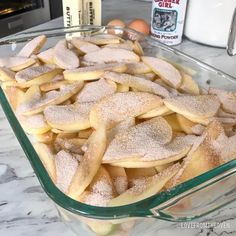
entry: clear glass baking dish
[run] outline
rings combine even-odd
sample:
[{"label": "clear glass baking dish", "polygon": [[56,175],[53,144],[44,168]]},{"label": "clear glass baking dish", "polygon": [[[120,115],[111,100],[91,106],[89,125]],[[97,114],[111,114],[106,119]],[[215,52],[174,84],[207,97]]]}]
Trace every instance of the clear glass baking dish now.
[{"label": "clear glass baking dish", "polygon": [[[48,195],[55,203],[63,220],[79,235],[94,235],[94,232],[99,235],[155,235],[157,219],[175,222],[184,222],[194,220],[201,217],[222,207],[236,199],[236,159],[214,169],[177,186],[169,190],[133,204],[117,207],[99,207],[91,206],[75,201],[64,194],[54,185],[33,147],[27,135],[26,135],[14,114],[1,87],[0,90],[0,102],[7,118],[15,134],[34,170],[42,187]],[[192,75],[204,89],[210,86],[236,91],[236,79],[177,50],[162,44],[133,30],[127,28],[96,26],[78,26],[80,27],[50,29],[42,31],[38,31],[18,34],[13,37],[0,41],[0,47],[1,57],[6,56],[15,55],[23,46],[28,41],[34,37],[39,35],[44,34],[49,38],[43,49],[46,49],[54,45],[57,40],[82,32],[88,35],[102,33],[114,32],[126,38],[128,36],[134,39],[138,39],[143,48],[145,55],[160,57],[172,62],[176,67],[180,67]],[[139,223],[135,224],[138,218]]]}]

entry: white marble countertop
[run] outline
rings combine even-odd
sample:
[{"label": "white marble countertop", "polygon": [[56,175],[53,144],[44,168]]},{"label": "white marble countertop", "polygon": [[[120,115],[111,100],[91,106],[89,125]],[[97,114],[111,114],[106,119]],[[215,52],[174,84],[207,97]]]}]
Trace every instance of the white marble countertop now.
[{"label": "white marble countertop", "polygon": [[[53,235],[73,236],[74,234],[61,222],[54,204],[44,192],[39,183],[32,169],[10,127],[0,107],[0,235],[3,236],[55,236]],[[165,236],[217,236],[236,235],[236,202],[235,202],[223,208],[200,220],[200,222],[206,222],[210,223],[210,227],[204,228],[196,227],[195,229],[181,228],[179,224],[171,224],[167,222],[160,223],[160,229],[156,235]],[[231,75],[236,77],[236,57],[229,57],[224,49],[219,49],[200,45],[185,40],[177,48],[184,52],[205,62]],[[149,20],[151,3],[132,0],[123,0],[119,1],[111,0],[105,0],[103,3],[103,19],[105,24],[110,18],[120,18],[128,21],[134,18],[144,18]],[[33,30],[53,27],[62,26],[62,19],[60,18],[37,27],[34,27]],[[214,227],[214,223],[221,223],[227,227]]]}]

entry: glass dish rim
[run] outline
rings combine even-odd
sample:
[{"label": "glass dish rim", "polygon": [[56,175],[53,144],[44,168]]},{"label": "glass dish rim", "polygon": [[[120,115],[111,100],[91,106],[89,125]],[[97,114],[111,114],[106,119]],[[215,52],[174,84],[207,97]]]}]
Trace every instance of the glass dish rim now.
[{"label": "glass dish rim", "polygon": [[[154,217],[162,219],[162,216],[155,215],[151,211],[151,209],[166,202],[174,197],[181,195],[187,191],[199,186],[216,177],[221,174],[231,171],[229,175],[236,172],[236,161],[235,159],[229,162],[181,184],[165,192],[161,192],[153,196],[132,204],[115,207],[103,207],[91,206],[72,199],[60,191],[52,181],[29,140],[19,123],[13,112],[1,87],[0,88],[0,102],[7,118],[12,128],[34,171],[42,187],[49,197],[57,204],[63,208],[73,213],[90,218],[99,219],[117,219],[133,217]],[[15,35],[16,37],[11,37],[6,40],[0,40],[0,46],[1,46],[13,43],[24,42],[40,34],[44,34],[48,37],[62,36],[68,33],[82,31],[88,31],[95,30],[95,32],[100,32],[101,30],[114,29],[127,31],[133,33],[146,40],[153,45],[159,47],[186,58],[191,61],[198,64],[199,66],[211,71],[233,82],[236,82],[235,78],[219,70],[175,49],[158,42],[150,37],[146,36],[131,29],[127,28],[107,26],[89,26],[79,26],[66,28],[62,27],[59,28],[19,33]],[[190,219],[184,219],[187,220],[191,220],[202,216],[197,216]],[[56,34],[52,33],[56,30],[60,31]],[[18,38],[18,40],[17,36],[22,36]]]}]

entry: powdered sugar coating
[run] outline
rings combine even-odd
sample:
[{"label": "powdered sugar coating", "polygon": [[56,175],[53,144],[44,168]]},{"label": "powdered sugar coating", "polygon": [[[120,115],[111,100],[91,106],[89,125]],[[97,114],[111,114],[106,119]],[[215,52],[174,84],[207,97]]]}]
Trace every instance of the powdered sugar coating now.
[{"label": "powdered sugar coating", "polygon": [[55,160],[56,170],[57,180],[56,184],[57,186],[62,192],[67,193],[68,188],[73,177],[78,167],[79,163],[77,159],[71,154],[70,153],[63,150],[62,150],[55,155]]},{"label": "powdered sugar coating", "polygon": [[223,143],[221,150],[221,157],[223,161],[223,162],[227,162],[235,158],[236,154],[236,135],[233,136],[228,138],[226,142]]},{"label": "powdered sugar coating", "polygon": [[236,93],[234,92],[225,91],[220,89],[216,89],[210,88],[209,91],[210,94],[214,94],[217,95],[222,104],[223,109],[228,112],[235,114],[236,114]]},{"label": "powdered sugar coating", "polygon": [[[18,57],[14,56],[16,57],[8,57],[0,58],[0,66],[3,67],[11,68],[19,66],[23,66],[24,64],[24,68],[31,65],[35,63],[35,60],[31,58],[22,57],[16,56]],[[25,66],[26,65],[28,66]]]},{"label": "powdered sugar coating", "polygon": [[53,78],[51,82],[54,82],[63,81],[64,79],[63,75],[59,74],[57,75]]},{"label": "powdered sugar coating", "polygon": [[224,110],[220,108],[218,111],[217,116],[218,117],[225,117],[232,118],[236,118],[236,114],[232,114],[224,111]]},{"label": "powdered sugar coating", "polygon": [[[63,149],[73,153],[73,155],[77,154],[82,155],[83,153],[83,151],[81,149],[81,145],[79,145],[79,143],[77,139],[73,139],[59,138],[57,137],[54,143],[54,146],[55,150],[59,151]],[[80,159],[77,160],[80,161]]]},{"label": "powdered sugar coating", "polygon": [[113,62],[115,63],[111,63],[105,64],[104,63],[98,64],[86,65],[86,67],[77,68],[77,69],[66,70],[65,69],[64,74],[71,73],[76,73],[89,72],[106,71],[112,71],[125,66],[125,63],[119,62]]},{"label": "powdered sugar coating", "polygon": [[90,120],[92,127],[96,127],[102,123],[106,125],[108,129],[112,127],[123,120],[128,118],[135,117],[151,110],[161,105],[162,103],[162,99],[155,95],[147,93],[141,92],[125,92],[121,93],[116,93],[102,100],[93,107],[90,114]]},{"label": "powdered sugar coating", "polygon": [[62,88],[58,91],[55,90],[45,93],[44,96],[38,97],[33,98],[31,101],[24,103],[21,106],[21,110],[22,110],[27,114],[28,112],[33,113],[38,113],[44,110],[44,107],[51,104],[56,104],[61,103],[66,100],[73,95],[81,88],[83,84],[81,83],[76,83],[74,84],[68,85],[61,87]]},{"label": "powdered sugar coating", "polygon": [[[184,160],[181,168],[177,174],[171,181],[170,186],[174,186],[193,177],[201,174],[206,171],[211,169],[219,165],[219,159],[221,155],[221,151],[222,149],[228,141],[228,139],[225,134],[221,123],[214,119],[207,127],[204,133],[200,136],[196,138],[194,143],[186,158]],[[196,169],[194,169],[194,163],[200,161],[201,161],[201,165],[197,165]]]},{"label": "powdered sugar coating", "polygon": [[[141,194],[149,188],[154,185],[166,179],[166,181],[177,172],[180,168],[180,164],[178,163],[177,163],[173,165],[172,166],[165,169],[159,173],[153,176],[139,179],[133,187],[127,190],[127,193],[129,193],[133,195],[133,196],[137,196]],[[157,189],[157,192],[161,190],[159,189]]]},{"label": "powdered sugar coating", "polygon": [[220,103],[217,97],[213,95],[209,95],[191,96],[186,96],[182,95],[184,96],[179,96],[171,98],[164,99],[164,102],[167,107],[175,112],[183,115],[196,116],[203,118],[206,118],[214,116],[217,112],[220,106]]},{"label": "powdered sugar coating", "polygon": [[113,44],[107,44],[103,47],[110,48],[119,48],[127,50],[132,51],[134,47],[133,44],[134,43],[123,42],[125,43]]},{"label": "powdered sugar coating", "polygon": [[134,158],[140,161],[152,161],[164,159],[178,154],[187,149],[191,146],[194,141],[194,136],[184,136],[176,137],[172,142],[168,144],[171,139],[171,132],[167,125],[166,128],[163,127],[165,122],[161,121],[164,118],[158,117],[145,122],[144,122],[129,129],[117,135],[114,140],[112,140],[104,155],[103,160],[105,162],[114,162],[118,160],[122,160]]},{"label": "powdered sugar coating", "polygon": [[180,85],[182,81],[182,77],[180,73],[174,66],[167,62],[161,59],[152,57],[148,57],[144,56],[143,58],[142,56],[142,61],[150,67],[151,67],[152,70],[166,82],[171,85],[175,88],[178,88]]},{"label": "powdered sugar coating", "polygon": [[126,130],[135,125],[135,118],[129,118],[125,120],[118,124],[107,132],[107,139],[109,143],[117,134]]},{"label": "powdered sugar coating", "polygon": [[85,197],[84,202],[85,203],[89,205],[104,207],[108,205],[107,204],[111,198],[109,197],[104,196],[99,193],[93,193],[91,192],[90,194]]},{"label": "powdered sugar coating", "polygon": [[137,62],[140,60],[138,54],[137,56],[134,52],[119,48],[102,48],[101,50],[89,53],[84,56],[83,60],[89,62],[98,63],[102,63],[121,62]]},{"label": "powdered sugar coating", "polygon": [[54,61],[56,65],[63,69],[74,69],[78,67],[79,67],[80,61],[79,63],[79,59],[75,53],[67,48],[66,46],[66,42],[67,41],[63,40],[57,43],[54,49]]},{"label": "powdered sugar coating", "polygon": [[38,54],[37,57],[42,61],[46,63],[50,63],[49,64],[53,63],[54,53],[54,48],[50,48]]},{"label": "powdered sugar coating", "polygon": [[61,126],[63,130],[63,126],[70,124],[72,125],[75,124],[81,123],[81,125],[85,123],[89,123],[89,116],[90,110],[94,103],[86,103],[78,104],[80,103],[76,104],[68,105],[52,106],[48,106],[44,111],[45,117],[47,121],[51,124],[54,124],[61,125]]},{"label": "powdered sugar coating", "polygon": [[169,92],[163,87],[158,84],[148,80],[140,77],[134,76],[127,74],[123,74],[112,72],[105,72],[103,76],[105,78],[121,84],[126,85],[144,92],[148,92],[154,94],[164,97],[169,97]]},{"label": "powdered sugar coating", "polygon": [[99,81],[92,82],[85,85],[84,87],[76,97],[76,101],[80,103],[93,102],[95,102],[100,100],[103,98],[115,93],[116,89],[116,85],[114,84],[109,83],[105,80],[104,79],[100,79]]},{"label": "powdered sugar coating", "polygon": [[89,42],[84,41],[79,38],[74,37],[73,39],[72,37],[71,43],[78,49],[82,52],[86,54],[86,53],[93,52],[101,49],[100,48],[100,47],[96,45]]},{"label": "powdered sugar coating", "polygon": [[205,128],[204,126],[200,124],[197,124],[193,126],[192,125],[191,129],[194,134],[199,135],[200,135],[204,132]]},{"label": "powdered sugar coating", "polygon": [[114,186],[116,190],[119,195],[126,191],[128,188],[128,184],[127,177],[123,176],[116,176],[118,177],[114,177],[113,180]]},{"label": "powdered sugar coating", "polygon": [[29,57],[33,54],[37,54],[46,41],[46,37],[45,35],[41,35],[39,36],[38,36],[33,39],[24,46],[18,54],[18,56],[25,57]]},{"label": "powdered sugar coating", "polygon": [[18,116],[18,117],[23,126],[27,126],[28,128],[37,129],[43,128],[48,126],[48,125],[43,114],[39,114],[31,116],[26,117],[28,116],[22,116],[24,115]]},{"label": "powdered sugar coating", "polygon": [[108,202],[112,199],[114,195],[113,192],[113,188],[109,181],[105,178],[101,178],[92,185],[90,190],[91,192],[86,196],[85,197],[84,201],[86,204],[98,206],[106,206]]},{"label": "powdered sugar coating", "polygon": [[53,65],[42,65],[44,66],[39,66],[27,68],[23,70],[16,73],[15,77],[17,81],[17,82],[21,83],[29,81],[38,77],[44,74],[51,72],[55,69],[55,66]]},{"label": "powdered sugar coating", "polygon": [[12,71],[6,67],[1,67],[0,70],[0,78],[2,76],[7,77],[7,80],[15,80],[15,72]]},{"label": "powdered sugar coating", "polygon": [[127,68],[128,66],[126,73],[131,74],[140,74],[145,73],[143,74],[151,72],[150,66],[149,68],[145,63],[141,62],[136,62],[138,63],[127,63]]}]

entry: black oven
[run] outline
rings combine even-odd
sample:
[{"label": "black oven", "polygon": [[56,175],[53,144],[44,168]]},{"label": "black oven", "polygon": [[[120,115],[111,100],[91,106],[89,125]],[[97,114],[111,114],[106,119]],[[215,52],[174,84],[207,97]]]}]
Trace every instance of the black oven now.
[{"label": "black oven", "polygon": [[0,37],[1,37],[20,31],[38,24],[46,22],[51,19],[50,12],[50,5],[49,0],[0,0]]}]

